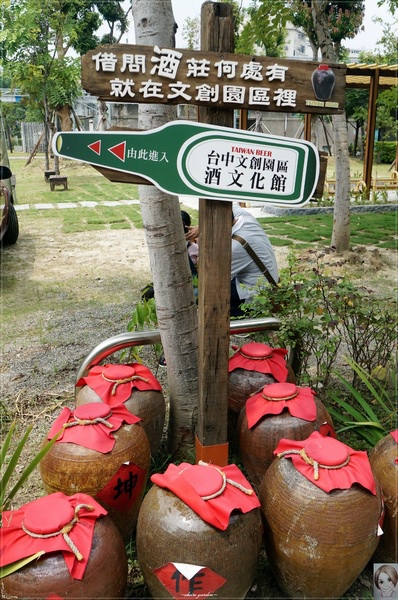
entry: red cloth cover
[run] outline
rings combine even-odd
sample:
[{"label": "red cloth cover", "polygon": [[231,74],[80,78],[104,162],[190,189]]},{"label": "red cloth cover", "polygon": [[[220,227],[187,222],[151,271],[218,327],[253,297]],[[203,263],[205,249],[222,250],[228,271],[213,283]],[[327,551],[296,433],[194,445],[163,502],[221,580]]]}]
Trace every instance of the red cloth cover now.
[{"label": "red cloth cover", "polygon": [[[315,430],[306,440],[296,441],[283,438],[273,452],[281,459],[281,453],[285,457],[291,459],[296,469],[301,473],[311,482],[326,492],[336,489],[348,489],[356,482],[375,495],[377,490],[367,453],[363,451],[356,451],[333,437],[326,437]],[[315,470],[313,464],[308,464],[298,452],[304,449],[308,458],[319,463],[319,479],[315,479]],[[330,469],[320,466],[322,465],[339,467]],[[348,460],[345,466],[340,466]]]},{"label": "red cloth cover", "polygon": [[273,348],[265,344],[257,342],[251,342],[242,346],[229,360],[228,370],[230,372],[238,368],[244,369],[250,371],[256,371],[266,374],[270,374],[279,382],[285,382],[288,375],[288,371],[285,358],[288,353],[287,349],[277,348]]},{"label": "red cloth cover", "polygon": [[245,406],[249,430],[255,426],[258,421],[263,417],[267,415],[278,415],[286,408],[292,416],[308,421],[314,421],[316,418],[317,411],[314,399],[315,392],[308,387],[298,387],[294,384],[290,383],[273,383],[264,387],[262,391],[248,399]]},{"label": "red cloth cover", "polygon": [[[221,530],[227,529],[230,515],[233,510],[239,510],[244,513],[248,512],[260,506],[259,501],[250,484],[236,465],[230,465],[223,467],[201,463],[197,465],[192,465],[188,463],[182,463],[178,465],[170,464],[164,474],[155,474],[151,476],[151,481],[155,484],[172,492],[191,508],[205,521]],[[242,486],[250,493],[248,494],[229,483],[227,483],[223,492],[214,499],[203,500],[203,496],[208,496],[220,491],[223,481],[222,472],[230,480]]]},{"label": "red cloth cover", "polygon": [[[4,511],[3,516],[3,524],[0,537],[0,566],[2,567],[31,556],[43,550],[47,553],[62,551],[67,568],[74,579],[82,580],[90,555],[94,529],[96,521],[101,515],[106,515],[107,511],[90,496],[82,493],[69,496],[59,492],[42,497],[26,504],[16,511]],[[77,513],[78,519],[67,534],[83,557],[79,561],[61,533],[53,537],[43,538],[35,538],[24,531],[23,526],[35,534],[44,535],[57,532],[70,523],[75,515],[75,510],[78,505],[84,505]]]},{"label": "red cloth cover", "polygon": [[138,363],[131,363],[129,364],[111,364],[95,366],[91,368],[87,375],[83,377],[76,383],[76,387],[82,387],[86,385],[96,392],[104,402],[111,406],[122,403],[129,399],[134,388],[140,391],[152,390],[161,391],[162,389],[161,385],[148,368]]},{"label": "red cloth cover", "polygon": [[65,407],[53,424],[48,435],[49,441],[67,424],[76,422],[76,418],[80,420],[93,420],[101,418],[112,427],[109,427],[102,422],[91,424],[79,424],[64,428],[57,439],[56,443],[74,443],[93,450],[103,453],[111,452],[116,441],[113,435],[124,423],[134,424],[140,421],[141,419],[130,413],[122,403],[111,408],[106,404],[99,402],[79,406],[74,410]]}]

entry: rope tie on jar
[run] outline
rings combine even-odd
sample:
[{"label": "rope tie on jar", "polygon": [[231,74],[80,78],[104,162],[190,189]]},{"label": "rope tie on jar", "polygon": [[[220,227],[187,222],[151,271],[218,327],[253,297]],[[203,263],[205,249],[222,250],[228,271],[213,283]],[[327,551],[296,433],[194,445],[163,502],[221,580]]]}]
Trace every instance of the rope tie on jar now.
[{"label": "rope tie on jar", "polygon": [[202,500],[208,500],[213,499],[221,495],[224,491],[226,487],[227,483],[238,489],[244,493],[248,495],[252,495],[253,491],[230,479],[228,479],[223,471],[215,466],[210,464],[203,461],[199,461],[198,464],[201,466],[207,466],[216,470],[222,477],[222,484],[219,490],[212,494],[207,496],[201,496]]},{"label": "rope tie on jar", "polygon": [[319,468],[331,470],[339,469],[345,467],[349,463],[350,457],[348,454],[347,458],[341,464],[335,465],[326,465],[318,463],[317,461],[308,456],[304,448],[300,450],[288,450],[277,454],[277,457],[280,458],[290,454],[295,454],[300,455],[303,460],[314,468],[314,480],[319,480]]},{"label": "rope tie on jar", "polygon": [[66,423],[63,426],[66,428],[68,428],[79,425],[83,426],[87,425],[91,425],[102,424],[111,430],[113,428],[113,424],[105,420],[112,415],[112,412],[110,411],[106,418],[98,417],[91,419],[80,419],[74,415],[73,416],[74,420]]},{"label": "rope tie on jar", "polygon": [[130,377],[119,379],[111,379],[107,377],[103,372],[102,374],[102,378],[106,381],[114,384],[111,391],[111,395],[113,396],[116,394],[117,388],[120,385],[126,383],[131,382],[135,380],[139,380],[145,382],[145,383],[149,383],[149,379],[146,378],[138,375],[134,375]]},{"label": "rope tie on jar", "polygon": [[68,534],[79,520],[78,513],[83,508],[89,511],[95,510],[93,506],[85,504],[80,504],[75,507],[75,513],[74,517],[71,522],[63,526],[61,530],[54,532],[46,534],[41,534],[33,532],[26,528],[26,527],[22,521],[22,528],[24,532],[28,535],[33,538],[40,539],[47,539],[58,536],[58,535],[62,535],[66,543],[73,553],[78,561],[82,561],[84,557],[80,552]]},{"label": "rope tie on jar", "polygon": [[241,355],[245,358],[252,360],[256,360],[261,361],[266,360],[272,358],[273,354],[273,353],[270,354],[266,356],[262,356],[258,357],[245,354],[241,349],[239,351]]},{"label": "rope tie on jar", "polygon": [[277,398],[268,396],[262,392],[262,396],[265,400],[270,401],[286,401],[290,400],[294,398],[298,395],[299,391],[298,390],[294,392],[294,393],[284,397],[279,397]]}]

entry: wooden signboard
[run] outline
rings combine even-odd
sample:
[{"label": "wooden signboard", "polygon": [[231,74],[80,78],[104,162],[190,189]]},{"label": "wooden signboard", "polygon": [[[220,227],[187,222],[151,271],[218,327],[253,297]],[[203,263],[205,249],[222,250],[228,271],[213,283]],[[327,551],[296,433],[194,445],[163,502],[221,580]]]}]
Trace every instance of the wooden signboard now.
[{"label": "wooden signboard", "polygon": [[186,121],[175,121],[149,131],[121,132],[59,132],[53,139],[53,150],[58,156],[84,161],[99,167],[135,174],[147,179],[165,192],[177,195],[191,195],[229,201],[256,201],[278,205],[289,205],[296,206],[304,204],[312,197],[318,180],[319,170],[319,159],[316,147],[309,142],[287,138]]},{"label": "wooden signboard", "polygon": [[192,104],[205,107],[221,107],[225,109],[246,109],[290,113],[334,114],[343,112],[346,69],[344,64],[321,65],[315,62],[257,56],[242,55],[225,52],[198,51],[123,44],[99,46],[82,57],[82,87],[88,92],[104,101],[130,103]]}]

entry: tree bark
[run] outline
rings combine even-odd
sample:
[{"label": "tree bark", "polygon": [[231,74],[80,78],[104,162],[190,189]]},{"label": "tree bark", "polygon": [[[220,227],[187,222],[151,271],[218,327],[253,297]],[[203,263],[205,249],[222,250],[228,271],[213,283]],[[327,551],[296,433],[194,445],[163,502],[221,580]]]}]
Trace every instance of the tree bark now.
[{"label": "tree bark", "polygon": [[[170,407],[168,435],[168,448],[174,455],[178,449],[181,456],[194,446],[194,420],[198,397],[198,334],[197,311],[183,230],[178,197],[165,194],[153,186],[139,186],[139,191],[141,210],[153,280],[159,329],[167,365]],[[176,26],[173,14],[171,0],[132,0],[132,10],[137,44],[170,48],[175,48],[175,34]],[[152,129],[176,118],[176,108],[159,104],[144,104],[139,106],[139,129]]]},{"label": "tree bark", "polygon": [[[350,238],[350,168],[348,146],[348,138],[347,123],[345,113],[331,117],[335,136],[336,183],[333,230],[331,243],[339,254],[349,250]],[[325,0],[313,0],[312,5],[312,14],[314,25],[317,35],[323,61],[338,62],[338,51],[334,46],[330,34],[329,27],[325,10],[326,5]]]},{"label": "tree bark", "polygon": [[60,106],[57,110],[57,114],[59,118],[61,131],[71,131],[72,129],[72,124],[73,126],[71,115],[71,107],[68,105],[62,105],[64,106]]},{"label": "tree bark", "polygon": [[335,137],[336,185],[333,226],[332,238],[331,243],[338,253],[341,253],[349,250],[350,242],[350,169],[348,147],[348,139],[347,124],[344,112],[342,115],[333,115],[332,120]]}]

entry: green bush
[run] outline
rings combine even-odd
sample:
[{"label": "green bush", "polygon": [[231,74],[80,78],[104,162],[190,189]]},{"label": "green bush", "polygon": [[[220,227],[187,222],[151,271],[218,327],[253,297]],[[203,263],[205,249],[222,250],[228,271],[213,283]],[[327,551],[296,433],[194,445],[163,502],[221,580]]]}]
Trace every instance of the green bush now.
[{"label": "green bush", "polygon": [[[269,287],[259,287],[257,295],[247,308],[251,317],[276,316],[281,320],[280,330],[272,334],[272,343],[267,332],[257,334],[257,339],[286,348],[296,347],[299,361],[293,366],[299,383],[327,389],[337,359],[343,354],[370,373],[376,368],[386,368],[394,356],[397,340],[397,298],[379,298],[373,292],[362,287],[356,288],[348,279],[325,276],[321,271],[319,265],[310,271],[303,270],[293,251],[288,258],[288,268],[281,270],[279,285],[271,291]],[[354,385],[358,377],[354,370],[351,378]]]},{"label": "green bush", "polygon": [[368,373],[353,361],[347,359],[348,364],[358,377],[357,384],[355,388],[340,373],[336,373],[337,378],[343,385],[343,389],[330,391],[328,409],[334,420],[343,425],[336,433],[341,434],[353,432],[363,439],[372,448],[385,436],[396,427],[397,380],[395,367],[389,371],[384,368],[375,369],[372,373]]},{"label": "green bush", "polygon": [[375,143],[374,148],[374,152],[376,159],[378,163],[392,164],[395,159],[396,155],[396,149],[397,143],[393,141],[391,142],[386,142],[380,141]]}]

